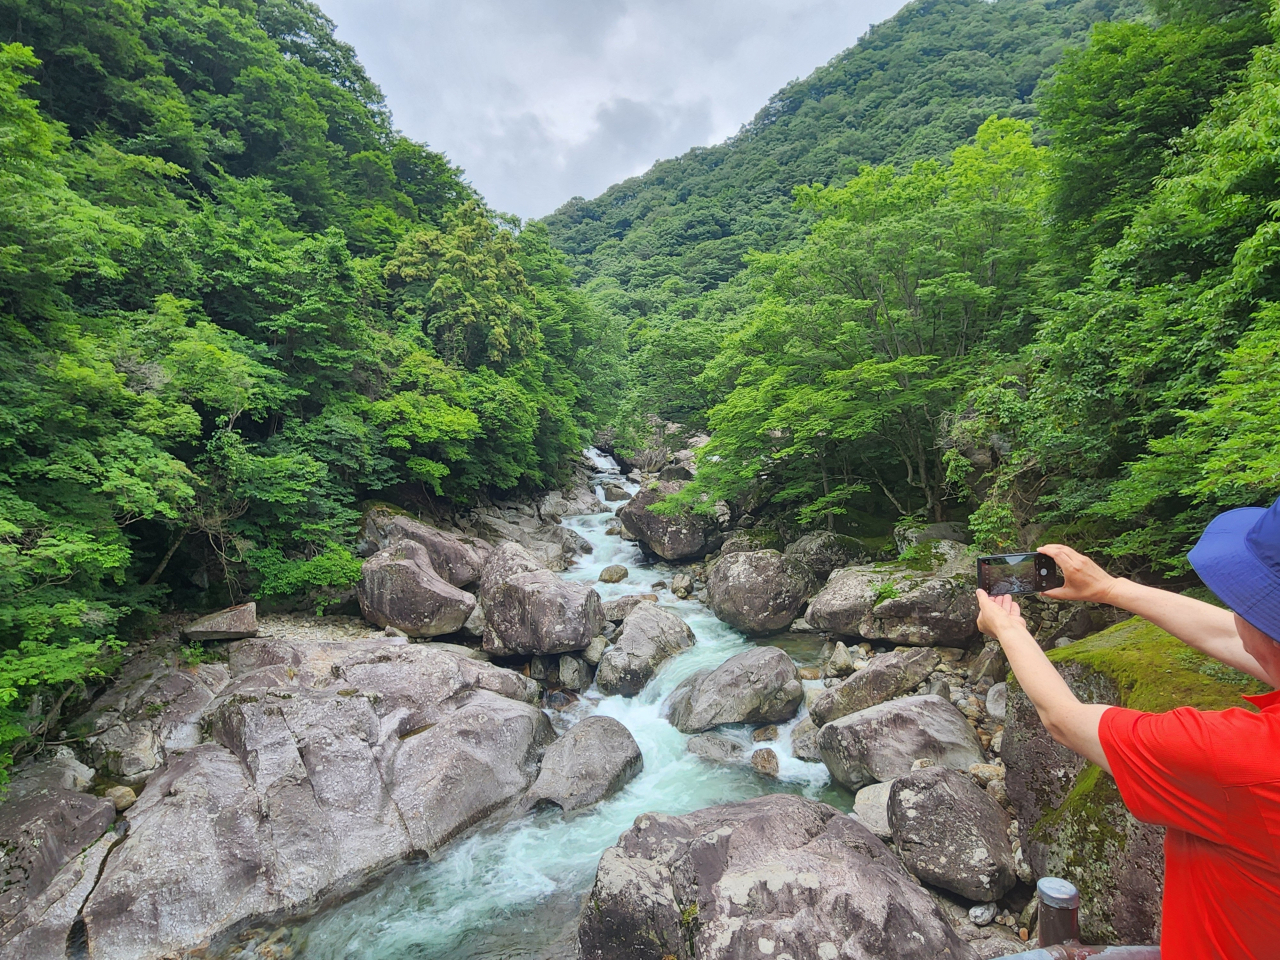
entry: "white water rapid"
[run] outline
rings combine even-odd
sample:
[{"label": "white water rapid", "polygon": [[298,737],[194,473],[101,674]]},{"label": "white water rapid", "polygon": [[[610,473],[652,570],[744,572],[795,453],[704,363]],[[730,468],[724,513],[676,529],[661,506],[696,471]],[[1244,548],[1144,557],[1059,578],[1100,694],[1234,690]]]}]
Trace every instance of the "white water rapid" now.
[{"label": "white water rapid", "polygon": [[[583,898],[592,885],[599,857],[643,812],[679,813],[771,792],[798,792],[849,809],[849,797],[829,788],[825,766],[794,759],[790,753],[790,730],[799,719],[782,727],[778,743],[752,744],[749,728],[719,730],[750,748],[774,747],[780,759],[780,782],[765,780],[747,766],[727,767],[704,762],[685,751],[686,738],[659,715],[662,701],[680,681],[698,669],[715,666],[753,644],[719,620],[699,601],[678,599],[667,590],[651,588],[658,581],[670,582],[674,569],[663,564],[647,565],[637,546],[605,533],[611,512],[564,520],[591,543],[594,550],[563,576],[593,583],[604,599],[651,591],[691,626],[698,641],[693,648],[666,662],[642,694],[634,699],[601,696],[594,687],[568,712],[551,716],[559,732],[591,712],[615,717],[629,728],[643,752],[644,771],[616,795],[571,817],[552,806],[498,825],[491,824],[448,846],[435,859],[405,864],[381,878],[375,887],[338,907],[320,913],[297,932],[298,957],[313,960],[554,960],[576,956],[576,922]],[[802,665],[817,662],[817,643],[806,637],[773,639]],[[635,485],[623,482],[613,460],[592,449],[587,455],[600,472],[595,481],[613,480],[634,493]],[[601,569],[616,562],[626,565],[630,576],[620,584],[596,583]]]}]

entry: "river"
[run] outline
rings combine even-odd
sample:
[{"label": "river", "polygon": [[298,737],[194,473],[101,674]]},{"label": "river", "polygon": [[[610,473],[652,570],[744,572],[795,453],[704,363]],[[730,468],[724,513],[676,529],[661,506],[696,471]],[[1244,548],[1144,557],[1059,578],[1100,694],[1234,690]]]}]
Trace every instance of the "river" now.
[{"label": "river", "polygon": [[[781,727],[778,743],[752,744],[749,728],[718,730],[752,748],[774,747],[780,759],[780,781],[765,780],[747,766],[727,767],[704,762],[685,751],[686,738],[660,716],[661,703],[677,684],[696,670],[716,666],[753,643],[717,619],[700,601],[679,599],[667,590],[651,588],[656,581],[669,582],[676,569],[664,564],[647,564],[638,546],[604,532],[614,517],[604,513],[564,520],[592,544],[593,550],[563,576],[594,583],[603,567],[619,562],[628,568],[629,578],[618,584],[595,583],[604,600],[642,592],[658,592],[661,603],[686,620],[696,636],[697,645],[666,662],[639,697],[602,696],[593,686],[569,712],[551,715],[559,733],[591,712],[611,716],[626,724],[641,748],[645,768],[620,793],[570,817],[553,807],[483,828],[448,846],[432,859],[407,863],[390,872],[366,892],[313,918],[298,931],[299,957],[316,960],[555,960],[576,956],[576,922],[583,898],[591,887],[599,857],[640,814],[651,811],[676,814],[769,792],[793,791],[849,809],[850,796],[830,786],[826,767],[791,757],[790,730],[804,715]],[[809,638],[791,637],[777,642],[802,665],[817,661],[817,642]],[[587,454],[598,470],[597,483],[610,479],[635,492],[635,485],[622,481],[615,462],[594,450]]]}]

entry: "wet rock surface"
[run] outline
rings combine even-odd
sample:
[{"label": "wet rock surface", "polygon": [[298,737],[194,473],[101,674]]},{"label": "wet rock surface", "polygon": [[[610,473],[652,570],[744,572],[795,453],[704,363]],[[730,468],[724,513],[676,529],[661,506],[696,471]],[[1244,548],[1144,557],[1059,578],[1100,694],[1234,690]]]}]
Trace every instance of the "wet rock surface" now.
[{"label": "wet rock surface", "polygon": [[542,802],[553,803],[566,811],[573,811],[593,804],[615,793],[643,769],[643,759],[638,744],[624,725],[615,719],[603,716],[589,716],[580,721],[546,749],[538,778],[530,790],[525,802],[530,807]]},{"label": "wet rock surface", "polygon": [[193,642],[201,643],[243,639],[255,636],[258,630],[256,603],[250,602],[227,608],[200,618],[182,627],[183,636]]},{"label": "wet rock surface", "polygon": [[884,844],[854,819],[824,804],[779,793],[676,817],[646,814],[602,856],[578,933],[583,960],[645,960],[666,955],[685,960],[789,955],[797,960],[826,960],[839,957],[876,957],[888,960],[972,960],[976,956],[944,920],[930,896],[911,879]]},{"label": "wet rock surface", "polygon": [[712,566],[707,582],[709,605],[719,619],[750,635],[764,635],[785,629],[795,620],[818,583],[804,562],[772,550],[757,550],[724,556]]},{"label": "wet rock surface", "polygon": [[604,652],[597,670],[596,682],[602,693],[629,696],[638,695],[664,661],[693,645],[695,640],[692,630],[678,616],[650,601],[641,601],[626,615],[614,644]]},{"label": "wet rock surface", "polygon": [[670,695],[664,706],[671,723],[684,733],[700,733],[726,723],[772,723],[788,720],[795,716],[803,699],[803,688],[798,679],[794,662],[782,651],[772,647],[759,647],[731,657],[714,670],[699,671],[682,682]]}]

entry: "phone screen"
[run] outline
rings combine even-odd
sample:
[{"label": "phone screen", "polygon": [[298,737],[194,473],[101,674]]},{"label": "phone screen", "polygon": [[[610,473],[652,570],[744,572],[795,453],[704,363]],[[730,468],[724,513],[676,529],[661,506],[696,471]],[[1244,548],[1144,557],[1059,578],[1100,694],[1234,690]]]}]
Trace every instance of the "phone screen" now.
[{"label": "phone screen", "polygon": [[1037,585],[1035,566],[1037,557],[1035,553],[981,557],[979,561],[979,585],[991,596],[1032,593],[1036,591]]}]

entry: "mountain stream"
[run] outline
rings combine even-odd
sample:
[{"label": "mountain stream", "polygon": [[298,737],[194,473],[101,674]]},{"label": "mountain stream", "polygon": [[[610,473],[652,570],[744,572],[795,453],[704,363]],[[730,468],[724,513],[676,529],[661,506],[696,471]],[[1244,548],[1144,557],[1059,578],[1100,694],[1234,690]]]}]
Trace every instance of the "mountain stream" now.
[{"label": "mountain stream", "polygon": [[[791,757],[790,731],[807,713],[780,727],[778,742],[753,744],[748,726],[717,730],[751,748],[773,747],[780,760],[780,780],[766,780],[747,765],[717,766],[685,752],[687,738],[661,717],[661,704],[678,683],[697,670],[712,667],[749,648],[753,642],[720,621],[699,600],[680,600],[666,588],[653,588],[659,580],[669,584],[676,567],[647,563],[638,546],[605,532],[614,516],[609,512],[563,520],[591,543],[593,550],[562,576],[593,583],[603,600],[650,591],[692,627],[697,645],[666,662],[638,697],[602,696],[593,685],[567,712],[550,714],[559,733],[592,712],[615,717],[631,731],[643,753],[644,770],[616,795],[571,816],[551,806],[499,823],[489,823],[443,849],[435,858],[402,864],[357,897],[316,915],[298,931],[299,957],[309,960],[559,960],[576,956],[576,925],[583,898],[593,884],[598,859],[639,816],[647,811],[675,814],[771,792],[796,792],[848,810],[852,798],[830,785],[826,767]],[[802,666],[817,663],[820,644],[812,636],[788,635],[766,641],[783,648]],[[597,494],[603,499],[600,483],[612,480],[634,494],[637,486],[622,479],[615,461],[592,449],[586,454],[596,467]],[[615,585],[596,582],[603,567],[617,563],[628,567],[628,579]]]}]

